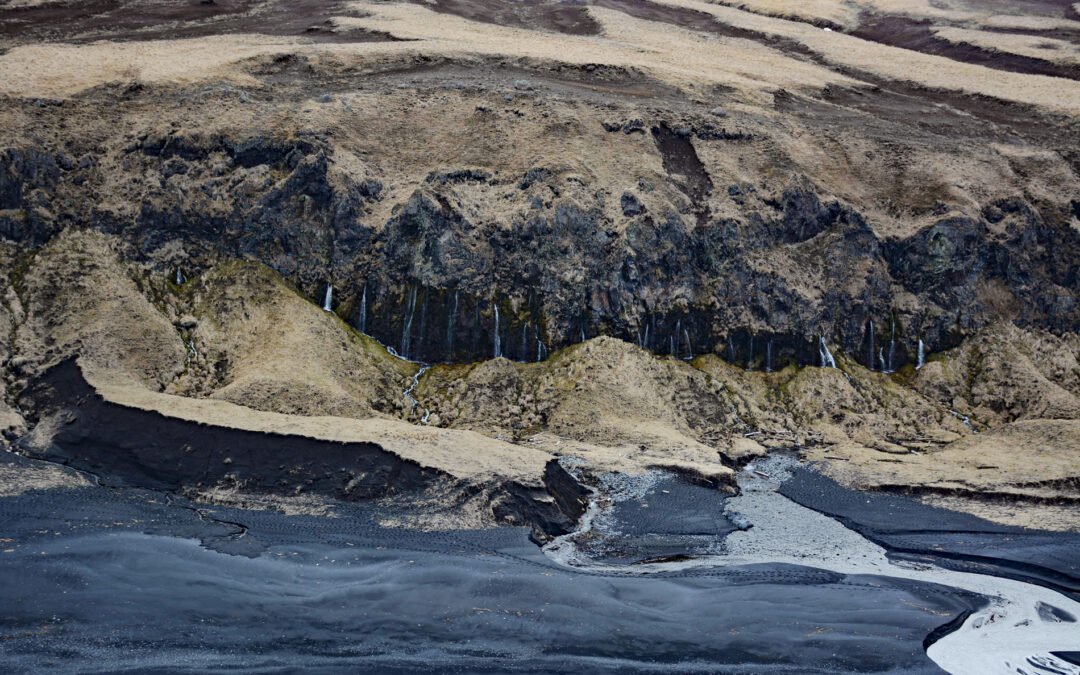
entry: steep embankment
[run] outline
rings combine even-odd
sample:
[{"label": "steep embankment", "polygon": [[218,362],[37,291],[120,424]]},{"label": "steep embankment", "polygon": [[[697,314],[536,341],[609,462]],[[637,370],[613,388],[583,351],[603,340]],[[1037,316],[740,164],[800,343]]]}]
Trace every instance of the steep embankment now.
[{"label": "steep embankment", "polygon": [[[933,501],[1013,523],[1074,529],[1078,474],[1075,463],[1077,394],[1075,340],[1003,326],[984,331],[955,350],[936,355],[920,370],[908,365],[895,374],[873,373],[841,354],[837,368],[790,366],[775,372],[742,369],[712,354],[687,361],[657,354],[611,337],[595,338],[551,354],[541,362],[523,363],[501,358],[470,365],[438,365],[427,369],[399,358],[307,299],[272,271],[260,265],[223,260],[181,283],[147,265],[124,263],[121,239],[72,229],[24,259],[19,271],[22,319],[14,322],[11,390],[20,391],[76,355],[102,403],[75,415],[89,426],[63,461],[72,461],[91,435],[169,424],[194,437],[236,433],[247,439],[295,437],[297,446],[360,444],[442,478],[394,493],[445,513],[444,523],[537,522],[549,517],[521,510],[555,490],[547,466],[556,457],[573,458],[585,476],[665,467],[720,485],[730,485],[733,465],[777,448],[797,448],[842,482],[862,488],[909,491]],[[265,492],[341,498],[352,478],[331,479],[336,489],[315,489],[323,471],[293,464],[283,446],[262,458],[280,469],[255,480],[213,460],[217,473],[183,476],[181,460],[171,481],[213,499],[242,499]],[[61,446],[74,403],[49,406],[38,393],[16,398],[34,429],[20,444],[25,450],[48,455]],[[137,435],[115,443],[125,463],[146,464]],[[135,426],[112,424],[115,417],[165,415]],[[245,464],[252,473],[262,454],[253,453]],[[176,445],[161,456],[183,458]]]},{"label": "steep embankment", "polygon": [[[1057,5],[994,10],[960,1],[948,8],[866,0],[841,8],[756,1],[737,8],[689,0],[599,0],[574,7],[539,2],[512,12],[480,3],[349,3],[313,9],[284,2],[168,9],[127,0],[93,15],[65,5],[0,8],[0,305],[3,439],[47,446],[54,431],[26,387],[74,355],[105,402],[243,430],[368,444],[469,485],[504,482],[483,518],[521,519],[506,503],[539,505],[554,456],[579,457],[585,474],[666,466],[730,487],[732,465],[775,448],[797,447],[849,485],[922,491],[968,508],[978,495],[994,495],[996,519],[1052,514],[1061,528],[1077,524],[1054,509],[1077,499],[1074,426],[1079,415],[1080,83],[1068,59],[1052,58],[1015,35],[1073,41],[1076,21]],[[1014,36],[997,52],[984,47],[993,29]],[[203,488],[223,488],[215,473]]]}]

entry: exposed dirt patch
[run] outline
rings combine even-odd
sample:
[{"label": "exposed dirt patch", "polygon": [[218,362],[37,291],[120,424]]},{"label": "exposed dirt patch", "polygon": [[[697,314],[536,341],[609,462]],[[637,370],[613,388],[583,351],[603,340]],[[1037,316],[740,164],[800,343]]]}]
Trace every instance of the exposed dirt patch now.
[{"label": "exposed dirt patch", "polygon": [[707,199],[712,190],[712,183],[687,133],[682,130],[672,130],[666,125],[660,125],[652,128],[652,135],[661,154],[665,170],[680,184],[691,199],[695,210],[699,210],[703,217],[707,216]]},{"label": "exposed dirt patch", "polygon": [[1018,73],[1044,75],[1079,80],[1080,69],[1069,67],[1022,55],[1001,51],[984,49],[970,44],[950,42],[935,35],[932,30],[933,24],[927,20],[918,20],[900,16],[878,16],[864,21],[851,34],[857,37],[879,43],[948,58],[955,60]]},{"label": "exposed dirt patch", "polygon": [[211,3],[189,0],[174,3],[155,0],[93,0],[85,3],[52,3],[24,7],[0,8],[0,40],[17,44],[45,41],[83,42],[101,39],[120,41],[191,38],[232,33],[251,33],[281,36],[300,36],[318,42],[361,42],[387,40],[388,36],[361,30],[340,30],[330,17],[348,15],[341,2],[261,0],[215,0]]},{"label": "exposed dirt patch", "polygon": [[600,32],[600,25],[589,16],[583,5],[574,5],[550,3],[545,0],[526,0],[522,2],[504,2],[500,0],[435,0],[431,2],[421,0],[417,3],[438,12],[450,14],[470,20],[509,26],[547,30],[574,35],[594,35]]}]

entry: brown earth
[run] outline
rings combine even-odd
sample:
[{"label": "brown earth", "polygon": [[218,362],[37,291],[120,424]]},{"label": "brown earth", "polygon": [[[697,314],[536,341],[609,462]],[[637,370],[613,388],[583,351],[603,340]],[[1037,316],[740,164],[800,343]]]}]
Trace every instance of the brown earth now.
[{"label": "brown earth", "polygon": [[[1069,3],[888,0],[830,3],[605,0],[574,5],[547,2],[299,3],[220,0],[210,5],[123,0],[76,3],[22,1],[0,4],[0,375],[0,438],[48,443],[52,427],[17,405],[21,391],[48,368],[76,354],[87,377],[109,401],[208,424],[342,441],[367,441],[472,485],[506,478],[534,488],[552,457],[576,457],[592,472],[668,467],[729,484],[732,465],[771,450],[795,448],[850,486],[910,492],[999,520],[1077,528],[1080,471],[1080,317],[1076,265],[1080,227],[1080,88],[1072,52],[1080,25]],[[465,357],[432,367],[406,396],[418,368],[356,329],[363,310],[367,331],[405,355],[471,339]],[[901,326],[896,373],[879,372],[872,335]],[[814,368],[818,335],[834,347],[839,369]],[[221,484],[202,497],[231,504],[255,500]],[[461,522],[488,522],[490,509],[470,501]],[[925,339],[932,358],[916,372],[914,344]],[[762,350],[775,339],[781,362],[769,373]],[[327,282],[337,290],[332,313],[320,308]],[[490,325],[510,358],[492,358]],[[992,50],[993,30],[1010,37]]]},{"label": "brown earth", "polygon": [[[44,356],[18,363],[24,378],[76,353],[84,371],[107,400],[211,425],[345,442],[373,441],[401,457],[481,485],[500,478],[538,484],[546,462],[555,456],[578,457],[587,471],[636,471],[661,466],[727,482],[733,464],[774,449],[798,449],[837,479],[860,488],[899,490],[935,498],[994,519],[1035,522],[1046,509],[1060,529],[1080,526],[1061,506],[1078,502],[1079,345],[1075,338],[1022,331],[1007,325],[984,332],[953,351],[937,354],[918,372],[909,366],[894,375],[874,373],[841,356],[839,369],[789,367],[774,373],[747,371],[708,354],[691,362],[654,355],[622,341],[602,337],[562,350],[541,363],[515,363],[502,358],[472,365],[438,365],[421,376],[413,407],[403,393],[418,366],[402,361],[300,295],[274,273],[256,264],[225,262],[181,287],[119,259],[117,240],[96,233],[69,231],[37,252],[16,286],[27,301],[26,318],[16,324],[15,350]],[[257,502],[222,485],[205,496],[227,503]],[[47,443],[50,431],[42,421],[33,443]],[[190,339],[197,357],[184,349]]]}]

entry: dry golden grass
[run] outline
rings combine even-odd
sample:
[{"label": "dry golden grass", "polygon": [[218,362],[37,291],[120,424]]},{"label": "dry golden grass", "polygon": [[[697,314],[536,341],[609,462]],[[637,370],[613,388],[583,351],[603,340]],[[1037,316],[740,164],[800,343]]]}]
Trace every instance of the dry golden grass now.
[{"label": "dry golden grass", "polygon": [[121,261],[117,240],[93,231],[68,230],[53,239],[35,255],[22,282],[21,293],[25,299],[26,320],[17,327],[15,343],[17,352],[29,359],[36,368],[49,367],[74,352],[82,354],[87,369],[114,380],[133,381],[154,390],[161,389],[183,370],[186,354],[185,346],[169,320],[158,311],[129,275],[128,266]]},{"label": "dry golden grass", "polygon": [[[314,55],[331,55],[367,67],[420,54],[450,58],[486,57],[537,63],[604,64],[637,70],[692,93],[716,85],[730,87],[761,106],[770,103],[764,95],[781,88],[816,90],[828,84],[851,82],[839,73],[754,41],[702,34],[665,23],[642,21],[617,11],[593,7],[587,10],[601,27],[601,35],[579,36],[530,30],[469,21],[412,4],[359,2],[349,6],[364,16],[338,17],[338,25],[388,33],[405,41],[349,44],[313,44],[294,39],[247,35],[230,35],[181,40],[113,43],[101,42],[84,45],[42,44],[19,46],[0,57],[0,93],[21,96],[69,96],[104,83],[134,81],[187,84],[213,78],[252,82],[239,63],[256,57],[287,52]],[[874,43],[810,25],[695,0],[659,0],[665,4],[706,12],[728,25],[798,41],[836,65],[933,88],[978,94],[1074,114],[1080,111],[1080,83],[1048,77],[1007,72]],[[1008,41],[1030,51],[1034,46],[1012,35]],[[935,15],[929,7],[917,11]]]},{"label": "dry golden grass", "polygon": [[22,96],[69,96],[103,83],[132,81],[186,83],[213,78],[246,80],[237,62],[259,56],[284,52],[329,53],[374,65],[388,57],[422,53],[450,57],[484,56],[578,64],[599,63],[643,70],[666,82],[689,89],[718,83],[748,92],[772,91],[778,88],[818,87],[847,80],[841,75],[801,60],[792,59],[771,48],[751,41],[698,34],[667,24],[639,20],[617,11],[594,8],[588,10],[602,26],[602,36],[579,36],[542,32],[469,21],[414,5],[360,2],[350,6],[364,17],[339,17],[335,21],[344,28],[362,28],[392,34],[406,42],[315,45],[296,40],[248,35],[234,35],[178,40],[115,43],[100,42],[87,45],[39,44],[18,47],[0,57],[0,93]]},{"label": "dry golden grass", "polygon": [[1069,41],[1029,35],[1003,33],[951,27],[940,27],[932,30],[938,37],[953,43],[971,45],[985,49],[1021,55],[1070,66],[1080,66],[1080,47]]},{"label": "dry golden grass", "polygon": [[792,19],[809,22],[827,22],[850,29],[858,27],[860,8],[856,3],[833,0],[718,0],[718,3],[744,10],[779,18]]},{"label": "dry golden grass", "polygon": [[854,68],[893,80],[910,82],[927,87],[980,95],[1037,106],[1073,115],[1080,114],[1080,82],[1044,76],[1007,72],[871,42],[833,31],[826,31],[800,22],[771,18],[697,0],[656,0],[661,4],[698,10],[711,14],[719,21],[728,25],[795,40],[821,55],[833,64]]},{"label": "dry golden grass", "polygon": [[1049,31],[1060,29],[1076,31],[1080,29],[1080,21],[1060,18],[1061,17],[1004,15],[994,15],[979,19],[975,22],[979,27],[996,28],[1011,28],[1029,30],[1042,30]]},{"label": "dry golden grass", "polygon": [[338,18],[342,25],[360,27],[415,41],[424,52],[446,55],[486,55],[580,64],[598,63],[643,70],[661,81],[689,90],[711,84],[721,84],[748,92],[771,91],[779,87],[814,88],[848,79],[824,68],[785,56],[779,51],[748,40],[705,35],[667,24],[636,19],[618,11],[591,7],[588,12],[601,25],[600,36],[578,36],[540,32],[473,22],[439,13],[411,4],[378,4],[359,2],[351,6],[368,14],[362,18]]},{"label": "dry golden grass", "polygon": [[302,416],[260,411],[222,400],[196,399],[152,392],[133,384],[102,383],[87,373],[92,385],[109,401],[132,408],[156,411],[167,416],[229,428],[307,437],[338,442],[372,442],[401,457],[461,479],[482,481],[502,477],[534,482],[541,476],[544,466],[551,456],[545,452],[500,441],[470,431],[429,428],[389,419],[358,419],[324,416]]},{"label": "dry golden grass", "polygon": [[[205,396],[236,402],[251,408],[283,413],[353,417],[381,416],[376,410],[384,400],[404,404],[401,394],[417,366],[388,356],[383,347],[351,330],[336,315],[326,312],[288,287],[278,274],[258,264],[226,263],[192,281],[177,300],[179,307],[189,311],[199,322],[193,334],[199,359],[189,364],[188,373],[170,386],[170,393]],[[228,362],[228,372],[220,372],[213,364]]]},{"label": "dry golden grass", "polygon": [[808,458],[823,461],[829,473],[846,483],[862,488],[892,486],[956,490],[962,493],[995,493],[1019,497],[1053,497],[1063,495],[1075,496],[1071,490],[1035,485],[1045,481],[1066,481],[1080,478],[1080,466],[1076,462],[1075,449],[1080,446],[1080,420],[1032,420],[1012,423],[993,430],[971,435],[939,449],[916,453],[888,453],[854,444],[836,444],[830,447],[813,447],[808,452]]},{"label": "dry golden grass", "polygon": [[251,80],[233,66],[239,61],[257,56],[291,51],[297,42],[288,39],[246,35],[229,35],[189,39],[114,43],[105,41],[82,45],[55,43],[34,44],[17,47],[0,57],[0,93],[15,96],[68,97],[103,84],[119,82],[166,82],[189,84],[213,78],[229,79],[242,82]]}]

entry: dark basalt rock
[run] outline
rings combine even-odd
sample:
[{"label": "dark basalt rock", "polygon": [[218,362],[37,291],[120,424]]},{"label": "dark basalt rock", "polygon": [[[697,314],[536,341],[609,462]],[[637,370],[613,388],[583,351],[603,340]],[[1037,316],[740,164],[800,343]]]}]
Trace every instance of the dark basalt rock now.
[{"label": "dark basalt rock", "polygon": [[583,515],[588,505],[590,494],[589,490],[578,482],[557,460],[552,460],[547,463],[543,476],[544,485],[555,501],[561,511],[575,521]]},{"label": "dark basalt rock", "polygon": [[549,494],[541,489],[528,487],[516,482],[507,482],[502,485],[498,496],[493,499],[492,511],[497,520],[507,525],[526,525],[531,526],[530,540],[539,545],[543,545],[555,537],[570,533],[575,528],[575,521],[561,511],[555,502],[551,501]]},{"label": "dark basalt rock", "polygon": [[630,217],[638,215],[644,212],[645,208],[637,198],[636,196],[631,193],[624,193],[620,199],[620,203],[622,210],[624,216]]},{"label": "dark basalt rock", "polygon": [[[38,246],[67,226],[92,226],[130,241],[136,254],[148,255],[170,241],[181,241],[191,260],[181,261],[186,269],[202,269],[223,257],[259,260],[275,269],[318,302],[327,283],[334,284],[338,314],[357,321],[365,286],[367,291],[365,331],[410,358],[425,361],[472,361],[493,357],[496,330],[504,357],[533,361],[560,347],[604,333],[682,359],[711,352],[743,367],[779,369],[789,364],[816,364],[818,335],[834,348],[877,370],[897,325],[891,368],[911,362],[919,338],[930,353],[953,346],[966,335],[1007,316],[1024,325],[1065,332],[1079,326],[1080,235],[1070,224],[1073,213],[1048,211],[1018,196],[986,204],[978,217],[941,215],[938,221],[905,238],[882,238],[853,207],[823,196],[810,180],[797,180],[776,197],[747,183],[726,187],[724,197],[738,204],[739,216],[716,218],[703,206],[714,189],[691,143],[699,121],[648,127],[676,186],[691,204],[644,207],[631,191],[619,198],[625,223],[613,223],[600,203],[563,196],[561,174],[539,166],[516,178],[522,201],[507,223],[478,223],[456,191],[465,183],[513,184],[485,169],[453,168],[431,173],[385,223],[370,222],[370,205],[385,195],[375,176],[331,177],[333,145],[317,134],[230,137],[176,133],[135,139],[120,163],[134,176],[156,177],[140,184],[138,211],[132,214],[86,206],[103,178],[92,148],[0,149],[0,236],[27,248]],[[642,119],[610,122],[612,131],[645,132]],[[870,324],[876,336],[873,350],[868,341]]]}]

